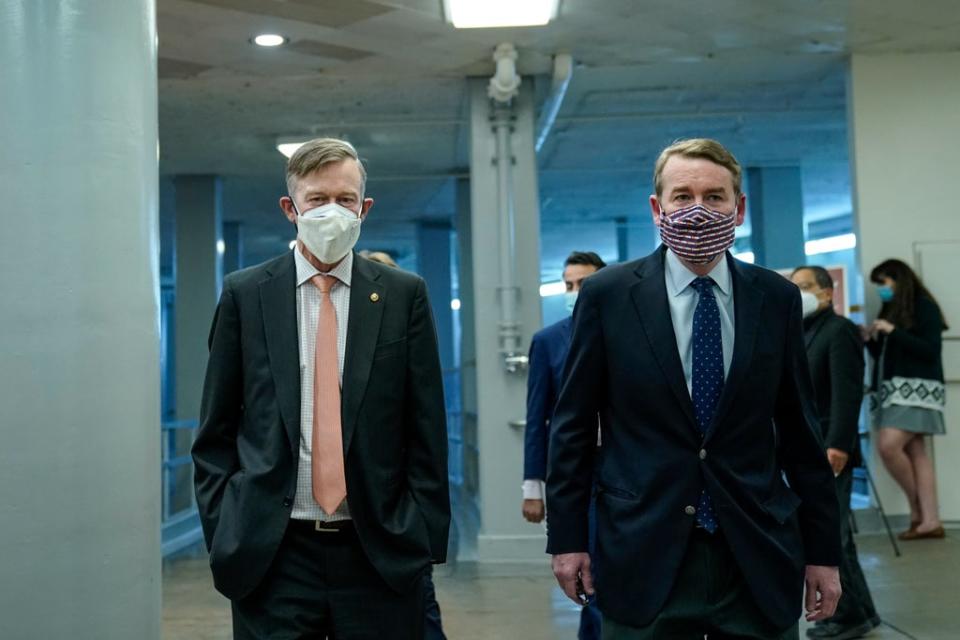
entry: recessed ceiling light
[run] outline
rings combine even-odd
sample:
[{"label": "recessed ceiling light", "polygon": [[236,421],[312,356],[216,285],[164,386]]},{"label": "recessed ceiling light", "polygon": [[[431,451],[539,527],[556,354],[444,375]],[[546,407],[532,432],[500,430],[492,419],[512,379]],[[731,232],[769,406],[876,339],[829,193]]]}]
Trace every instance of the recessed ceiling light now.
[{"label": "recessed ceiling light", "polygon": [[445,18],[457,28],[482,28],[536,26],[545,25],[556,16],[559,0],[444,0]]},{"label": "recessed ceiling light", "polygon": [[286,38],[277,34],[259,34],[253,40],[253,42],[258,45],[264,47],[274,47],[279,46],[287,42]]}]

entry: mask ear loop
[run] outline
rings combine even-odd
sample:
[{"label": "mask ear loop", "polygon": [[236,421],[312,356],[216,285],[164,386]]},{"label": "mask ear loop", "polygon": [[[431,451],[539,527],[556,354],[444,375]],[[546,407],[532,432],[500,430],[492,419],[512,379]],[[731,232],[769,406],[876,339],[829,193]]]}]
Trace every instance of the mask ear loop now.
[{"label": "mask ear loop", "polygon": [[291,202],[291,203],[297,215],[298,216],[302,215],[300,213],[293,197],[288,194],[287,198],[290,198]]}]

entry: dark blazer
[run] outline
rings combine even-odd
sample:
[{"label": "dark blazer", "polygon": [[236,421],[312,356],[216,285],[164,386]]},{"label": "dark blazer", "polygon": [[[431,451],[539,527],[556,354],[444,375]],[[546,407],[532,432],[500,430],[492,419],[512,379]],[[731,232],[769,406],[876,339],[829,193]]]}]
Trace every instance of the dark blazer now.
[{"label": "dark blazer", "polygon": [[[403,592],[433,562],[445,561],[450,514],[447,475],[447,448],[442,381],[436,336],[424,282],[415,275],[354,256],[342,395],[342,421],[348,503],[361,545],[372,564],[392,588]],[[295,494],[300,440],[300,372],[296,304],[296,270],[292,252],[265,263],[231,274],[225,280],[210,335],[210,353],[202,399],[199,428],[193,448],[197,500],[216,588],[228,598],[239,599],[253,591],[269,568],[288,524]]]},{"label": "dark blazer", "polygon": [[825,447],[838,449],[850,454],[849,467],[859,466],[862,462],[859,443],[858,424],[863,397],[864,371],[863,345],[858,328],[853,322],[836,314],[831,306],[804,320],[805,339],[816,404],[820,420],[821,431]]},{"label": "dark blazer", "polygon": [[[598,562],[603,569],[597,584],[598,603],[604,614],[623,624],[642,627],[652,621],[664,605],[682,561],[695,520],[686,508],[696,505],[703,487],[711,494],[722,536],[734,554],[758,605],[774,624],[786,628],[800,616],[805,564],[838,566],[840,558],[840,531],[834,479],[825,455],[811,390],[801,328],[801,306],[798,288],[776,273],[727,257],[732,273],[735,310],[735,341],[732,362],[712,425],[701,439],[683,372],[670,313],[664,276],[664,247],[642,260],[606,268],[586,280],[578,298],[564,384],[554,416],[547,483],[548,552],[553,554],[588,551],[588,511],[594,467],[598,466],[597,524]],[[600,415],[603,446],[596,455],[596,419]]]},{"label": "dark blazer", "polygon": [[944,382],[942,359],[942,335],[944,328],[940,310],[936,303],[928,297],[921,296],[916,299],[913,326],[908,329],[897,327],[888,335],[881,335],[878,340],[872,340],[867,343],[868,350],[875,359],[879,359],[884,342],[888,343],[884,357],[884,369],[881,373],[878,366],[873,369],[873,388],[876,389],[879,381],[890,379],[894,377],[919,378]]},{"label": "dark blazer", "polygon": [[570,316],[534,333],[529,353],[529,366],[527,382],[527,407],[525,433],[524,462],[524,479],[545,479],[546,475],[549,434],[549,426],[562,382],[563,365],[569,348],[572,320]]}]

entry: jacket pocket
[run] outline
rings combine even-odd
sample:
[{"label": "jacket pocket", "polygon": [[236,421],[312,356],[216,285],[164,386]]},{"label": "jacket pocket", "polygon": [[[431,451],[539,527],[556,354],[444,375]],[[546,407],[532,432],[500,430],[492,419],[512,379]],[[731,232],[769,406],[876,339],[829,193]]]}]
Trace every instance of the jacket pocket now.
[{"label": "jacket pocket", "polygon": [[785,486],[781,486],[774,495],[761,504],[761,507],[780,524],[784,524],[797,509],[802,501],[794,492]]},{"label": "jacket pocket", "polygon": [[636,502],[640,500],[640,496],[635,492],[625,489],[604,484],[600,484],[597,491],[598,495],[605,495],[615,499]]},{"label": "jacket pocket", "polygon": [[378,360],[405,354],[407,346],[407,337],[382,343],[376,345],[373,359]]}]

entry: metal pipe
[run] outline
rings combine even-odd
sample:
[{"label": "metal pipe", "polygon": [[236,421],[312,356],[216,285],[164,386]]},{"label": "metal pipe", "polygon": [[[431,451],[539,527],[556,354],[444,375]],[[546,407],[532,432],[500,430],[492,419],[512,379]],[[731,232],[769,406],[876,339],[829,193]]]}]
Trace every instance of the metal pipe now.
[{"label": "metal pipe", "polygon": [[557,54],[554,58],[553,80],[550,93],[544,105],[538,124],[538,131],[534,149],[538,154],[551,131],[564,100],[573,72],[573,60],[571,54]]},{"label": "metal pipe", "polygon": [[515,247],[512,166],[513,161],[510,140],[513,116],[511,105],[503,104],[494,109],[493,120],[493,129],[495,134],[498,193],[498,216],[500,281],[499,292],[501,316],[499,325],[500,347],[508,371],[517,371],[525,366],[523,355],[520,351],[520,327],[517,318],[518,288],[515,283]]}]

